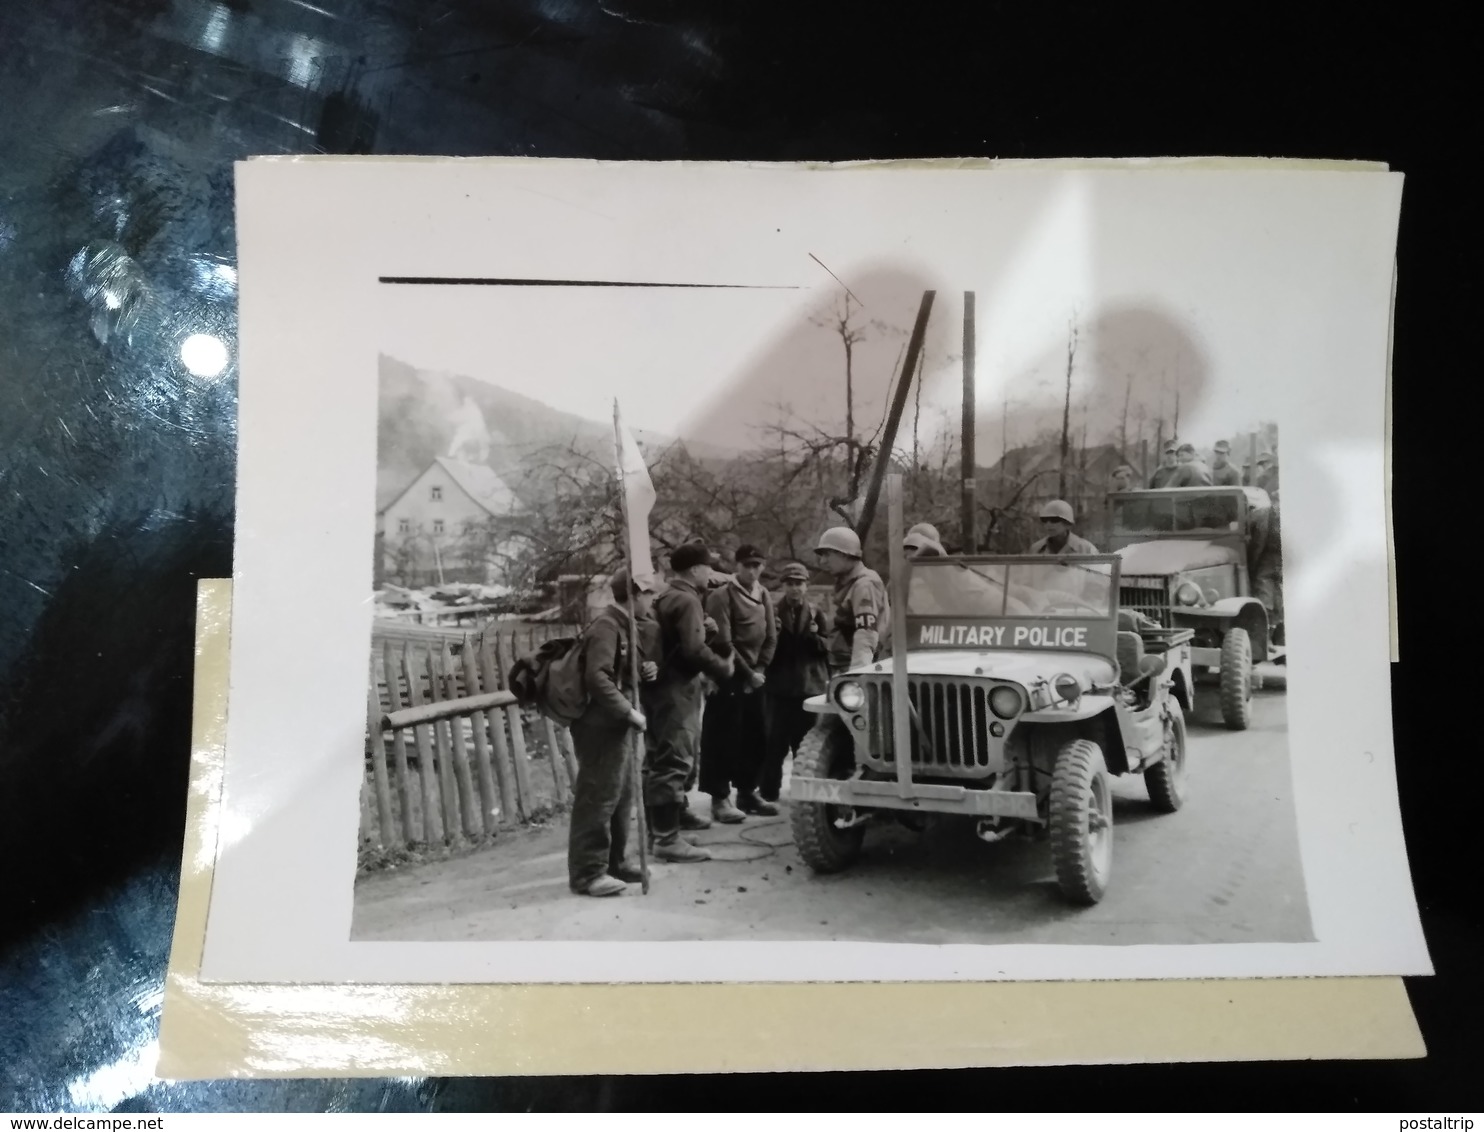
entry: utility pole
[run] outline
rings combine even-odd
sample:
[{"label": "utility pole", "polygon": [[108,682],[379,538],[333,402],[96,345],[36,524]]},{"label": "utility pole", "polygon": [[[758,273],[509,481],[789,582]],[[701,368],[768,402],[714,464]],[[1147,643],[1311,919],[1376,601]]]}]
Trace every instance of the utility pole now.
[{"label": "utility pole", "polygon": [[1070,417],[1070,399],[1072,378],[1078,337],[1077,325],[1074,316],[1069,333],[1065,387],[1064,407],[1059,456],[1058,496],[1064,499],[1066,495],[1066,469],[1069,445]]},{"label": "utility pole", "polygon": [[924,343],[927,322],[936,294],[935,290],[924,291],[919,311],[909,340],[902,378],[894,392],[876,461],[863,505],[856,522],[856,533],[864,543],[869,532],[887,468],[891,463],[896,436],[904,409],[912,375],[916,369]]},{"label": "utility pole", "polygon": [[975,489],[976,472],[975,433],[976,414],[975,407],[975,292],[964,292],[962,433],[961,444],[962,468],[961,541],[963,553],[972,554],[977,552]]}]

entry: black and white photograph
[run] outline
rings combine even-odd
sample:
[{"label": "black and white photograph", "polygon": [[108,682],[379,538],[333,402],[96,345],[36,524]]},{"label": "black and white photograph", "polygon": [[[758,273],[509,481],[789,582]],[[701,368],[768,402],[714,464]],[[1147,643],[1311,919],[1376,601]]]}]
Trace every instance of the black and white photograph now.
[{"label": "black and white photograph", "polygon": [[[677,419],[665,385],[627,384],[617,427],[587,379],[606,370],[638,374],[680,334],[718,343],[748,310],[735,291],[586,286],[387,284],[388,323],[445,302],[474,324],[533,339],[514,372],[496,352],[479,371],[429,369],[388,353],[379,358],[376,616],[354,940],[817,940],[934,943],[1231,943],[1312,939],[1292,794],[1285,691],[1278,422],[1226,380],[1195,312],[1049,307],[1040,322],[1066,327],[1060,350],[1015,360],[997,330],[980,349],[976,292],[904,294],[882,278],[833,278],[821,263],[819,288],[778,296],[783,332],[748,359],[707,350],[728,400]],[[895,680],[905,680],[910,761],[895,762]],[[646,489],[640,506],[620,498],[636,474]],[[895,666],[893,628],[905,629],[904,670]]]},{"label": "black and white photograph", "polygon": [[1427,968],[1400,834],[1390,740],[1385,425],[1388,335],[1399,179],[1376,166],[1093,162],[818,167],[496,162],[288,165],[260,160],[239,169],[243,323],[238,536],[221,824],[201,973],[207,982],[637,982],[1172,978],[1402,974]]}]

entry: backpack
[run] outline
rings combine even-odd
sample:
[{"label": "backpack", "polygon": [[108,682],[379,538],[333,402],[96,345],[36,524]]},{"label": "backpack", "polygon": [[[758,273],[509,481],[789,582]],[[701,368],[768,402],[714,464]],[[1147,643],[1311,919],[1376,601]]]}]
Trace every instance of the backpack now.
[{"label": "backpack", "polygon": [[535,654],[519,657],[511,667],[508,679],[508,688],[520,705],[531,708],[562,726],[569,726],[587,710],[588,699],[583,670],[582,637],[562,637],[545,641]]}]

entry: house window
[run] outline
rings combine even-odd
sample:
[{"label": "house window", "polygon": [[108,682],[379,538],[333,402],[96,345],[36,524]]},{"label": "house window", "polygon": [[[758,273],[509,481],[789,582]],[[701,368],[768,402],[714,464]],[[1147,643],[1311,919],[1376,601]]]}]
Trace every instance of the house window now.
[{"label": "house window", "polygon": [[433,533],[436,535],[443,535],[445,526],[443,519],[434,519],[432,525]]},{"label": "house window", "polygon": [[410,534],[412,529],[411,519],[403,518],[398,521],[398,530],[399,534],[406,535]]},{"label": "house window", "polygon": [[432,485],[430,489],[430,497],[431,501],[436,502],[442,501],[443,491],[442,485]]}]

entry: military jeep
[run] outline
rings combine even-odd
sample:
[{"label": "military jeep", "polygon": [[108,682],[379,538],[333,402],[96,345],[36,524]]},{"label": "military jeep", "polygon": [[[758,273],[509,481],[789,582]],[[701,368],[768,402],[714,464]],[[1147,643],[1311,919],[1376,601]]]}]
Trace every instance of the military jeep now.
[{"label": "military jeep", "polygon": [[1118,492],[1109,496],[1113,528],[1108,546],[1121,557],[1120,603],[1167,627],[1193,630],[1192,661],[1198,676],[1213,675],[1220,685],[1221,718],[1228,728],[1242,730],[1250,724],[1255,662],[1282,662],[1281,630],[1254,592],[1253,579],[1271,529],[1272,505],[1266,492],[1258,488],[1201,486]]},{"label": "military jeep", "polygon": [[1094,904],[1106,891],[1112,860],[1112,774],[1143,773],[1152,806],[1166,813],[1181,807],[1188,782],[1184,714],[1191,704],[1190,629],[1170,628],[1119,607],[1119,557],[1103,554],[1083,556],[959,556],[893,563],[895,600],[892,658],[834,675],[825,694],[806,702],[821,718],[796,755],[789,793],[793,837],[802,859],[814,872],[838,872],[857,858],[869,823],[896,819],[917,828],[926,815],[958,815],[975,820],[979,837],[995,842],[1013,833],[1047,836],[1059,889],[1071,902]]}]

